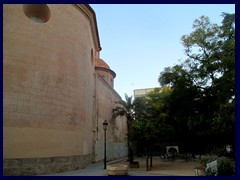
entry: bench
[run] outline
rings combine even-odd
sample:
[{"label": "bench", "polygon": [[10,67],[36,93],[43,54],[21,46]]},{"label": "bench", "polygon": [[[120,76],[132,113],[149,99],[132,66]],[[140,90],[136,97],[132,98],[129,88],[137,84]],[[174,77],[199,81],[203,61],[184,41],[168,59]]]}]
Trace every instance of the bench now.
[{"label": "bench", "polygon": [[214,175],[216,176],[218,171],[217,160],[211,162],[207,164],[206,163],[206,167],[202,166],[198,166],[194,168],[195,174],[195,176],[205,176],[208,172],[212,174],[210,175]]},{"label": "bench", "polygon": [[203,166],[196,166],[198,167],[194,167],[195,175],[196,176],[205,176],[206,175],[205,172],[205,167]]},{"label": "bench", "polygon": [[210,171],[210,172],[215,174],[216,177],[218,170],[217,160],[216,160],[214,161],[213,161],[207,164],[206,167],[205,171],[208,172],[206,171]]}]

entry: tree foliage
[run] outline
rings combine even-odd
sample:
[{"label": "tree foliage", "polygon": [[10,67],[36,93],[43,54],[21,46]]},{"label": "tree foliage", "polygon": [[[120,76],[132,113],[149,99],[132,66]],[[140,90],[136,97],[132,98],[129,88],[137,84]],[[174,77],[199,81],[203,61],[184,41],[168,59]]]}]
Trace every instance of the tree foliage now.
[{"label": "tree foliage", "polygon": [[132,96],[127,96],[129,95],[125,94],[125,101],[122,101],[116,102],[116,106],[113,110],[113,118],[115,118],[119,116],[125,116],[127,120],[127,130],[128,132],[127,137],[128,153],[129,163],[132,164],[134,160],[133,154],[133,150],[132,127],[132,123],[135,118],[134,103]]},{"label": "tree foliage", "polygon": [[[140,145],[143,152],[144,150],[146,157],[146,168],[147,170],[151,169],[152,165],[152,157],[154,146],[157,142],[165,141],[173,131],[172,127],[167,121],[167,113],[168,109],[165,105],[165,101],[167,101],[168,96],[171,90],[172,89],[166,88],[161,89],[157,88],[152,92],[148,93],[145,97],[137,98],[135,99],[136,105],[136,114],[139,114],[133,123],[133,137],[136,143]],[[149,165],[149,156],[150,158],[150,168]]]},{"label": "tree foliage", "polygon": [[234,114],[235,92],[235,14],[222,13],[223,19],[221,26],[211,23],[208,17],[202,16],[193,22],[193,32],[188,35],[183,35],[181,39],[185,49],[184,51],[188,58],[183,62],[181,64],[165,68],[163,72],[160,73],[159,82],[162,86],[171,86],[173,90],[170,95],[169,108],[169,116],[175,126],[178,137],[186,142],[193,142],[197,140],[199,142],[212,144],[216,143],[220,144],[229,143],[234,143]]},{"label": "tree foliage", "polygon": [[[140,144],[144,149],[147,156],[147,171],[148,169],[148,157],[152,155],[154,145],[161,142],[176,143],[181,144],[180,150],[195,153],[203,153],[206,149],[227,144],[234,145],[234,137],[235,121],[234,117],[235,107],[235,14],[222,13],[223,19],[221,25],[211,23],[208,17],[202,16],[193,22],[193,32],[188,35],[184,35],[181,39],[187,59],[179,64],[172,67],[167,67],[161,72],[158,80],[162,88],[157,88],[153,91],[147,94],[145,97],[133,99],[126,95],[126,101],[122,101],[114,110],[114,116],[126,116],[128,123],[128,138],[131,145],[136,144]],[[129,146],[130,150],[133,147]]]}]

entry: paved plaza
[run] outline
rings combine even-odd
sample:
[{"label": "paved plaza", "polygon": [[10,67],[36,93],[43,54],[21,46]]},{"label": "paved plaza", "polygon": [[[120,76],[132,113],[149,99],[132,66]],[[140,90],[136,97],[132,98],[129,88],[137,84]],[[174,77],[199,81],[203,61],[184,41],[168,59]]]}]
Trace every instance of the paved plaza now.
[{"label": "paved plaza", "polygon": [[[72,171],[58,173],[42,175],[45,176],[108,176],[106,170],[105,168],[104,170],[104,166],[103,162],[99,162],[97,163],[91,164],[91,165],[83,169]],[[160,176],[156,174],[147,173],[145,172],[139,172],[129,171],[128,176]],[[108,164],[112,164],[122,162],[127,160],[125,159],[119,159],[114,161],[108,162]]]},{"label": "paved plaza", "polygon": [[[186,162],[178,160],[179,161],[171,162],[165,162],[161,161],[159,157],[154,157],[153,162],[153,166],[152,170],[148,171],[146,171],[145,164],[145,159],[143,158],[136,158],[135,160],[139,162],[140,166],[140,168],[133,168],[129,169],[128,176],[194,176],[194,167],[199,165],[199,162]],[[103,162],[99,162],[90,165],[87,167],[83,169],[72,171],[58,173],[42,175],[45,176],[107,176],[107,172],[104,168],[104,164]],[[107,164],[112,164],[117,163],[126,164],[128,163],[126,158],[122,159],[120,159],[108,162]]]}]

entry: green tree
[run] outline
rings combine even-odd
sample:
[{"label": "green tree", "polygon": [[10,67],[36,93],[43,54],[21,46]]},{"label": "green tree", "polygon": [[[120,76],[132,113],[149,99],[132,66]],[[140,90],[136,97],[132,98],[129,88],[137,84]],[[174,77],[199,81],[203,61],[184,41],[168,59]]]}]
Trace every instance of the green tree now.
[{"label": "green tree", "polygon": [[[170,95],[171,99],[169,102],[169,115],[173,121],[173,124],[181,128],[176,129],[179,138],[184,138],[185,141],[194,142],[193,140],[210,145],[212,142],[221,143],[217,129],[222,128],[222,135],[232,139],[233,134],[228,133],[234,129],[234,118],[228,118],[224,116],[222,112],[229,112],[230,117],[234,117],[235,86],[234,88],[235,78],[235,14],[231,14],[223,13],[223,20],[221,26],[211,23],[208,17],[202,16],[193,22],[193,32],[188,35],[183,35],[181,39],[185,50],[185,54],[189,57],[179,65],[166,68],[160,73],[159,82],[162,86],[170,86],[174,89]],[[231,126],[224,126],[225,123]]]},{"label": "green tree", "polygon": [[146,157],[146,170],[149,170],[149,156],[151,155],[151,151],[153,143],[154,143],[153,140],[155,137],[155,133],[154,135],[156,128],[152,120],[150,119],[140,119],[135,121],[134,120],[133,127],[133,136],[135,139],[135,141],[141,144],[141,148],[144,148],[144,150]]},{"label": "green tree", "polygon": [[[169,97],[168,96],[170,89],[168,88],[161,89],[157,87],[155,90],[149,93],[144,97],[139,98],[135,99],[135,110],[138,115],[133,123],[133,136],[136,142],[138,142],[144,150],[146,157],[146,170],[150,170],[152,167],[152,161],[153,149],[156,143],[158,143],[164,140],[168,137],[173,133],[173,128],[168,124],[167,117],[167,107],[165,107],[165,101],[166,101],[165,97]],[[150,164],[149,162],[150,159]]]},{"label": "green tree", "polygon": [[132,123],[135,118],[134,103],[131,95],[130,98],[126,93],[125,95],[125,101],[121,101],[117,102],[117,106],[114,108],[113,113],[113,118],[115,118],[118,116],[125,116],[127,120],[127,129],[128,133],[127,135],[128,143],[127,141],[128,147],[128,154],[129,162],[131,165],[134,161],[133,150],[132,133]]}]

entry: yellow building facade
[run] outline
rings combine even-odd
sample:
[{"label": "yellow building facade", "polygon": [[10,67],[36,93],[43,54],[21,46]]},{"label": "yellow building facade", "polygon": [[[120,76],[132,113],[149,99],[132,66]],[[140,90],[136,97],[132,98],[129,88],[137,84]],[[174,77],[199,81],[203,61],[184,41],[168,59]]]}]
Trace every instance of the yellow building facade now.
[{"label": "yellow building facade", "polygon": [[89,5],[64,5],[28,4],[20,5],[3,5],[3,106],[3,115],[4,119],[3,126],[3,143],[4,175],[31,175],[52,173],[83,168],[91,163],[103,160],[103,129],[102,124],[106,118],[109,123],[107,133],[107,148],[108,160],[127,156],[126,139],[126,118],[111,119],[116,102],[122,100],[117,92],[113,89],[114,79],[116,75],[107,64],[103,66],[105,62],[98,57],[101,50],[95,12]]}]

